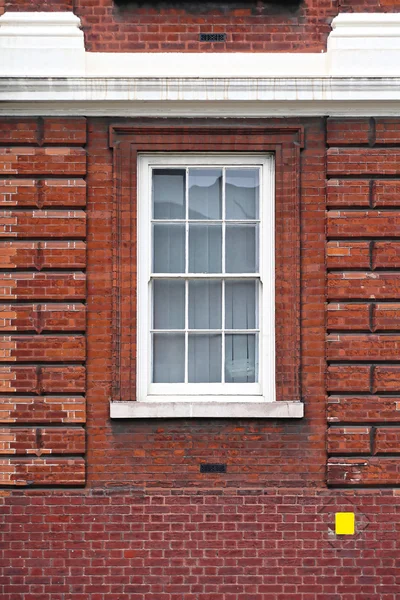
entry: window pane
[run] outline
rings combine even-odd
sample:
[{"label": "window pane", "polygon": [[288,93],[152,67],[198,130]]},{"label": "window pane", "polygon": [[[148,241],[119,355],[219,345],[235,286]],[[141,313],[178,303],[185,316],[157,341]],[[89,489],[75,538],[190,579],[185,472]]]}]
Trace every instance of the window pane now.
[{"label": "window pane", "polygon": [[179,383],[184,382],[185,340],[184,335],[178,334],[158,334],[153,334],[153,383]]},{"label": "window pane", "polygon": [[231,273],[252,273],[258,271],[258,225],[226,225],[226,272]]},{"label": "window pane", "polygon": [[234,219],[238,220],[257,219],[259,212],[259,169],[226,169],[226,219]]},{"label": "window pane", "polygon": [[256,292],[257,286],[255,281],[226,281],[225,288],[225,327],[228,329],[255,329],[257,325]]},{"label": "window pane", "polygon": [[257,334],[235,334],[225,336],[225,381],[228,383],[245,383],[256,382],[258,378],[258,359],[256,362],[256,356],[259,352],[256,352]]},{"label": "window pane", "polygon": [[153,219],[185,219],[185,183],[186,171],[179,169],[153,169]]},{"label": "window pane", "polygon": [[185,270],[185,226],[174,224],[153,224],[153,230],[154,266],[153,271],[156,273],[183,273]]},{"label": "window pane", "polygon": [[184,329],[185,317],[185,285],[184,281],[163,280],[155,280],[153,283],[153,329]]},{"label": "window pane", "polygon": [[222,195],[221,191],[222,185],[222,171],[219,169],[189,169],[189,219],[222,219]]},{"label": "window pane", "polygon": [[189,226],[189,272],[194,273],[217,273],[221,272],[222,265],[221,261],[222,249],[222,227],[219,225],[207,225],[193,224]]},{"label": "window pane", "polygon": [[222,286],[221,281],[189,281],[189,328],[194,329],[221,329],[222,300]]},{"label": "window pane", "polygon": [[221,382],[221,353],[222,335],[189,335],[188,358],[188,378],[189,382],[199,383],[216,382]]}]

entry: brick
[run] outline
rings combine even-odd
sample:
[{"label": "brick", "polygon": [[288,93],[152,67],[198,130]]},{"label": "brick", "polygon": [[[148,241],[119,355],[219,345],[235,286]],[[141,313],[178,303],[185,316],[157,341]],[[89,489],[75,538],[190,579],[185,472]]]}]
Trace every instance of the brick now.
[{"label": "brick", "polygon": [[368,179],[353,180],[341,179],[331,179],[327,181],[327,205],[331,207],[355,207],[362,206],[369,207],[370,203],[370,180]]},{"label": "brick", "polygon": [[31,300],[78,300],[85,299],[86,295],[86,279],[84,273],[79,272],[71,273],[29,273],[20,272],[16,273],[4,273],[0,274],[0,299],[8,301],[17,299],[30,301]]},{"label": "brick", "polygon": [[382,119],[378,118],[375,121],[375,143],[380,144],[387,144],[392,145],[400,143],[400,124],[398,119],[390,119],[386,118]]},{"label": "brick", "polygon": [[85,463],[82,458],[64,459],[44,458],[17,459],[19,458],[6,459],[4,458],[0,460],[0,485],[11,486],[52,485],[84,485],[85,481]]},{"label": "brick", "polygon": [[86,307],[82,304],[4,304],[0,306],[0,331],[34,331],[38,333],[45,331],[84,331],[86,328]]},{"label": "brick", "polygon": [[338,361],[348,360],[377,362],[378,361],[393,361],[397,360],[400,354],[400,335],[382,334],[349,334],[331,334],[327,336],[327,360]]},{"label": "brick", "polygon": [[333,272],[328,274],[328,298],[333,300],[362,299],[395,299],[399,296],[400,290],[400,273],[370,272]]},{"label": "brick", "polygon": [[78,241],[41,241],[32,242],[28,241],[0,241],[0,268],[5,269],[28,269],[33,268],[39,271],[44,268],[48,269],[55,268],[82,269],[86,267],[86,243]]},{"label": "brick", "polygon": [[376,210],[358,211],[348,211],[343,210],[339,211],[329,211],[328,216],[328,226],[327,233],[329,237],[392,237],[398,235],[400,230],[400,211],[380,211]]},{"label": "brick", "polygon": [[80,366],[16,366],[0,366],[0,393],[4,394],[17,393],[39,394],[46,393],[64,393],[68,394],[81,393],[85,392],[85,368]]},{"label": "brick", "polygon": [[362,175],[366,176],[375,175],[396,175],[400,174],[400,149],[394,148],[365,149],[359,148],[331,148],[327,150],[327,173],[330,175]]},{"label": "brick", "polygon": [[0,237],[19,237],[50,238],[54,237],[75,238],[83,238],[86,234],[86,214],[82,211],[56,211],[48,210],[26,211],[11,211],[7,210],[0,213]]},{"label": "brick", "polygon": [[6,424],[7,423],[71,423],[76,424],[85,423],[86,418],[85,397],[79,396],[3,396],[1,400],[0,409],[0,423]]},{"label": "brick", "polygon": [[379,397],[375,395],[369,396],[355,395],[357,396],[329,396],[327,406],[328,414],[328,421],[332,423],[342,422],[357,423],[390,422],[400,422],[400,397],[386,396]]},{"label": "brick", "polygon": [[400,391],[400,366],[396,365],[390,365],[386,366],[377,366],[374,368],[373,387],[372,392],[393,392]]},{"label": "brick", "polygon": [[374,438],[374,454],[389,454],[400,453],[400,427],[377,427]]},{"label": "brick", "polygon": [[400,329],[400,304],[396,303],[386,303],[382,304],[376,304],[374,308],[373,315],[373,326],[374,330],[395,330]]},{"label": "brick", "polygon": [[400,458],[371,458],[363,457],[361,458],[330,458],[328,461],[327,480],[329,485],[338,485],[353,486],[362,485],[366,486],[375,485],[400,485]]},{"label": "brick", "polygon": [[0,179],[0,206],[5,207],[10,207],[14,206],[23,207],[70,207],[85,206],[86,202],[86,182],[82,179],[11,179]]},{"label": "brick", "polygon": [[85,360],[86,350],[84,336],[79,335],[3,335],[0,338],[0,362],[81,362]]},{"label": "brick", "polygon": [[36,427],[36,428],[19,427],[5,428],[0,428],[0,455],[35,455],[39,456],[53,454],[83,454],[85,451],[85,432],[83,428],[67,428],[63,427],[51,428]]},{"label": "brick", "polygon": [[377,207],[387,207],[394,206],[398,207],[400,204],[400,180],[380,180],[378,179],[373,182],[372,191],[372,206]]},{"label": "brick", "polygon": [[375,242],[372,246],[372,268],[400,268],[400,242],[386,241],[381,241],[379,242]]},{"label": "brick", "polygon": [[330,269],[342,269],[361,268],[368,269],[371,265],[371,246],[370,242],[338,241],[329,241],[327,244],[327,248],[326,252],[327,256],[327,267]]},{"label": "brick", "polygon": [[368,365],[332,365],[328,367],[327,378],[327,390],[337,392],[369,392],[371,385],[371,367]]},{"label": "brick", "polygon": [[370,305],[366,303],[329,303],[327,306],[327,330],[370,330],[371,326],[371,314]]},{"label": "brick", "polygon": [[342,145],[352,145],[369,144],[371,137],[371,125],[370,120],[366,118],[358,119],[349,118],[343,119],[329,118],[327,121],[327,143],[329,146]]},{"label": "brick", "polygon": [[347,426],[345,427],[329,427],[327,434],[327,450],[329,454],[369,454],[371,451],[371,427],[361,427]]},{"label": "brick", "polygon": [[86,119],[83,117],[57,117],[53,118],[43,118],[43,144],[78,145],[76,144],[83,145],[86,143]]},{"label": "brick", "polygon": [[82,175],[86,174],[86,154],[85,150],[78,148],[43,148],[21,147],[15,147],[11,148],[0,148],[0,171],[4,174],[13,175],[17,174],[22,175]]}]

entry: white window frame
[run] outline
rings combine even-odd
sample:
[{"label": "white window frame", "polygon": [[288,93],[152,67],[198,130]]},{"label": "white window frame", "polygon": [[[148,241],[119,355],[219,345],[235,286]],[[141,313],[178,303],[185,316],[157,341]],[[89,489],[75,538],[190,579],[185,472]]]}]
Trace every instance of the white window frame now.
[{"label": "white window frame", "polygon": [[[275,246],[274,236],[275,230],[274,158],[273,154],[231,154],[227,153],[187,154],[162,153],[158,154],[138,154],[138,205],[137,238],[138,250],[137,279],[137,392],[136,403],[187,403],[191,404],[228,403],[246,403],[249,409],[251,403],[272,402],[276,401],[275,388]],[[150,277],[152,254],[151,220],[152,216],[151,180],[153,168],[189,167],[202,166],[212,167],[227,166],[260,167],[260,188],[259,275],[260,279],[259,324],[259,383],[185,383],[173,384],[151,383],[151,341],[150,337],[151,315]]]}]

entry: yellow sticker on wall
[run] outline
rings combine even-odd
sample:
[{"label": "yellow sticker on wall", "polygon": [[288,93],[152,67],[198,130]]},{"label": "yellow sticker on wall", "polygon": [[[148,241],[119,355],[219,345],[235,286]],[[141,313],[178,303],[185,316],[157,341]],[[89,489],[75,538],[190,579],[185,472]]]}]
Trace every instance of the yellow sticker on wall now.
[{"label": "yellow sticker on wall", "polygon": [[355,531],[355,514],[352,512],[340,512],[335,514],[335,533],[338,535],[354,535]]}]

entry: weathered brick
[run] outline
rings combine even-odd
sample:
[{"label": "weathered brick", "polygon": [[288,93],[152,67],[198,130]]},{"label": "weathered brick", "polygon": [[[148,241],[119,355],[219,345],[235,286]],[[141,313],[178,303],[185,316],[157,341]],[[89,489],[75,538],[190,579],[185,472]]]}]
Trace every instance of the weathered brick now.
[{"label": "weathered brick", "polygon": [[0,331],[34,331],[37,333],[44,331],[84,331],[86,328],[86,307],[82,304],[4,304],[0,306]]},{"label": "weathered brick", "polygon": [[330,118],[327,121],[327,143],[329,146],[342,145],[352,145],[369,144],[371,137],[371,124],[369,118],[359,118],[361,119],[348,118],[344,119]]},{"label": "weathered brick", "polygon": [[327,306],[327,326],[328,330],[370,330],[371,326],[371,314],[370,305],[366,303],[329,303]]},{"label": "weathered brick", "polygon": [[84,423],[86,419],[85,397],[79,396],[53,396],[3,396],[0,405],[0,423],[47,423],[51,424],[64,423],[72,423],[77,424]]},{"label": "weathered brick", "polygon": [[372,268],[400,268],[400,242],[386,241],[379,241],[372,244]]},{"label": "weathered brick", "polygon": [[66,207],[85,206],[86,202],[86,182],[82,179],[10,179],[0,179],[0,206],[5,207],[10,207],[14,206],[23,207]]},{"label": "weathered brick", "polygon": [[371,246],[370,242],[338,241],[329,241],[327,244],[327,267],[331,269],[342,269],[361,268],[368,269],[371,265]]},{"label": "weathered brick", "polygon": [[51,454],[83,454],[85,451],[85,432],[83,428],[70,428],[60,427],[46,428],[40,427],[32,428],[20,427],[4,428],[0,428],[0,455],[35,455],[39,456]]},{"label": "weathered brick", "polygon": [[361,485],[368,486],[373,485],[377,486],[382,485],[400,485],[400,458],[371,458],[363,457],[361,458],[330,458],[328,461],[327,480],[329,485],[337,485],[354,486]]},{"label": "weathered brick", "polygon": [[0,393],[4,394],[17,393],[39,394],[46,393],[83,393],[85,390],[85,368],[80,366],[16,366],[0,366]]},{"label": "weathered brick", "polygon": [[0,268],[5,269],[28,269],[33,268],[37,270],[55,268],[82,269],[86,267],[86,246],[84,242],[78,241],[37,241],[33,242],[27,241],[16,241],[0,241]]},{"label": "weathered brick", "polygon": [[86,354],[85,339],[83,335],[0,335],[0,362],[84,362]]},{"label": "weathered brick", "polygon": [[369,454],[371,451],[371,427],[363,427],[347,426],[345,427],[329,427],[327,434],[327,450],[329,454]]},{"label": "weathered brick", "polygon": [[328,421],[334,423],[341,422],[358,423],[389,422],[400,422],[400,397],[386,396],[379,397],[375,395],[367,396],[358,395],[354,396],[332,396],[328,397]]},{"label": "weathered brick", "polygon": [[369,149],[361,148],[331,148],[327,150],[327,171],[329,175],[359,175],[363,176],[378,175],[396,175],[400,174],[400,150],[397,148],[373,148]]},{"label": "weathered brick", "polygon": [[373,383],[373,392],[395,392],[400,391],[400,365],[386,365],[388,366],[379,365],[374,368]]},{"label": "weathered brick", "polygon": [[81,458],[66,459],[43,458],[38,458],[22,459],[14,458],[8,459],[2,458],[0,461],[0,485],[9,486],[54,485],[66,485],[70,486],[77,485],[84,485],[85,481],[85,461]]},{"label": "weathered brick", "polygon": [[374,454],[391,454],[400,453],[400,427],[377,427],[374,438]]},{"label": "weathered brick", "polygon": [[327,378],[327,390],[335,392],[369,392],[371,385],[371,367],[368,365],[332,365],[328,367]]},{"label": "weathered brick", "polygon": [[334,300],[361,299],[396,299],[400,293],[400,273],[388,272],[333,272],[328,274],[328,298]]},{"label": "weathered brick", "polygon": [[26,211],[11,211],[7,210],[0,213],[0,237],[47,238],[57,237],[70,238],[83,238],[86,233],[86,214],[82,211],[60,211],[48,210]]},{"label": "weathered brick", "polygon": [[349,360],[362,361],[372,361],[370,362],[397,360],[400,355],[400,335],[382,334],[349,334],[331,334],[327,336],[327,359],[339,361]]},{"label": "weathered brick", "polygon": [[13,175],[17,174],[24,175],[82,175],[86,174],[86,153],[84,149],[78,148],[62,148],[58,147],[50,148],[13,147],[11,148],[0,148],[0,171],[4,174]]},{"label": "weathered brick", "polygon": [[395,330],[400,329],[400,304],[396,303],[384,303],[382,304],[377,304],[374,306],[374,310],[372,314],[373,328],[375,330]]},{"label": "weathered brick", "polygon": [[355,211],[349,211],[342,210],[338,211],[329,211],[328,216],[328,228],[327,233],[329,237],[391,237],[399,235],[400,229],[400,211],[381,211],[377,210]]},{"label": "weathered brick", "polygon": [[18,299],[19,300],[78,300],[85,299],[86,295],[86,281],[85,274],[80,272],[70,273],[50,273],[44,272],[40,273],[29,273],[20,272],[16,273],[4,273],[0,274],[0,299],[7,301]]}]

